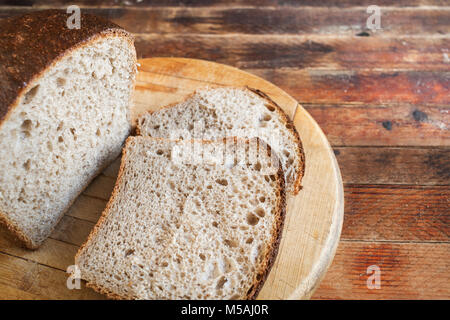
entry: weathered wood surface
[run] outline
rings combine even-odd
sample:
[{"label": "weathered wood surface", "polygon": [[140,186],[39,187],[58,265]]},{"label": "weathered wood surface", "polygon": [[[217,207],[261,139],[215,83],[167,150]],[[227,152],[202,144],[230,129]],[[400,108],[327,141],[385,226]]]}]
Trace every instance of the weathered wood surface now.
[{"label": "weathered wood surface", "polygon": [[[179,56],[210,60],[231,65],[254,73],[274,83],[300,101],[323,129],[332,145],[339,163],[345,187],[345,216],[341,241],[333,265],[313,298],[345,298],[450,298],[448,271],[450,264],[449,240],[450,198],[449,138],[450,9],[446,0],[422,0],[376,1],[382,11],[382,30],[373,33],[365,27],[366,7],[375,3],[368,0],[351,0],[301,1],[292,0],[232,1],[134,0],[67,1],[0,0],[0,18],[35,10],[79,4],[98,14],[110,18],[136,33],[136,47],[140,58],[156,56]],[[11,298],[43,298],[29,281],[36,273],[24,274],[28,265],[33,270],[48,270],[54,279],[66,280],[61,270],[71,263],[70,256],[96,221],[106,202],[113,184],[116,163],[94,182],[76,202],[55,231],[44,250],[32,253],[22,250],[0,231],[0,268],[19,270],[10,283],[0,277],[0,292]],[[365,284],[367,266],[387,261],[382,269],[382,290],[368,290]],[[161,90],[162,97],[168,89],[160,86],[157,74],[143,86]],[[46,298],[61,298],[61,290],[46,291]],[[196,84],[190,80],[185,79],[186,87]],[[63,258],[56,261],[52,249]]]},{"label": "weathered wood surface", "polygon": [[[250,6],[242,6],[236,7],[172,7],[126,8],[121,7],[107,8],[84,8],[85,12],[101,15],[121,25],[133,33],[178,33],[182,32],[200,34],[287,34],[352,35],[366,31],[366,21],[369,16],[366,11],[366,7],[353,7],[344,9],[331,7],[290,7],[281,6],[274,10],[270,7]],[[438,34],[447,34],[450,30],[447,8],[429,8],[422,10],[415,8],[393,8],[384,8],[383,15],[383,36],[425,34],[429,35]],[[43,8],[14,8],[3,10],[3,17]]]},{"label": "weathered wood surface", "polygon": [[[450,243],[398,243],[347,241],[341,241],[336,254],[333,264],[327,273],[319,288],[315,293],[314,299],[448,299],[450,288],[449,263]],[[367,279],[374,272],[368,272],[367,268],[373,265],[378,266],[381,272],[380,277],[381,289],[369,289],[367,285]]]},{"label": "weathered wood surface", "polygon": [[180,56],[190,58],[201,58],[235,66],[244,69],[306,68],[337,69],[369,69],[373,68],[379,70],[429,70],[441,71],[449,68],[449,64],[446,59],[445,50],[449,43],[447,38],[439,37],[435,38],[425,36],[417,38],[393,37],[380,37],[376,35],[370,37],[322,35],[254,35],[244,34],[240,35],[230,34],[221,35],[187,34],[180,33],[174,34],[139,34],[136,38],[136,45],[139,57],[147,57],[156,56],[161,57]]},{"label": "weathered wood surface", "polygon": [[[362,6],[366,7],[373,4],[373,0],[324,0],[320,1],[312,0],[304,0],[300,1],[296,0],[198,0],[194,1],[190,0],[83,0],[79,1],[65,0],[0,0],[0,5],[31,6],[35,7],[60,6],[67,6],[75,3],[81,6],[110,7],[147,7],[158,6],[203,7],[207,6],[211,7],[218,6],[237,6],[241,5],[252,6],[267,6],[322,7],[353,7]],[[406,7],[429,6],[445,6],[449,4],[444,0],[399,0],[395,1],[387,0],[379,0],[376,4],[383,7]]]}]

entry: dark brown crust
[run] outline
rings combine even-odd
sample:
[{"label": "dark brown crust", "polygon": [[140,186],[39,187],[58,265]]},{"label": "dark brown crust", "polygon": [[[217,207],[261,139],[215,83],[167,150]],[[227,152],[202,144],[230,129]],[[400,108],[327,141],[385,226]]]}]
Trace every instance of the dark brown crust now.
[{"label": "dark brown crust", "polygon": [[[102,18],[87,14],[81,14],[81,29],[68,29],[66,25],[68,14],[60,10],[45,10],[17,17],[10,18],[0,21],[0,87],[0,128],[7,119],[12,110],[18,105],[21,98],[47,70],[74,50],[90,44],[100,38],[112,36],[119,36],[127,38],[130,45],[134,47],[134,39],[132,35],[117,25]],[[37,249],[42,243],[35,243],[16,225],[9,219],[6,214],[0,211],[0,223],[4,224],[28,249]],[[71,204],[64,211],[68,210]]]},{"label": "dark brown crust", "polygon": [[[296,150],[301,162],[301,166],[296,173],[297,177],[293,185],[293,189],[292,191],[293,195],[297,195],[302,188],[301,181],[304,175],[305,169],[305,156],[301,140],[293,122],[290,118],[277,103],[272,100],[267,94],[258,89],[253,88],[246,86],[241,88],[245,90],[248,90],[262,98],[267,101],[270,105],[274,107],[276,111],[279,115],[286,128],[291,132],[297,146],[297,150]],[[155,112],[173,107],[183,102],[188,100],[195,95],[197,91],[195,91],[188,95],[178,102],[171,103],[156,111],[148,112],[151,114]],[[140,115],[137,121],[136,129],[135,130],[137,135],[141,135],[141,130],[139,121]],[[228,88],[237,88],[232,86],[213,86],[211,87],[207,87],[211,89],[223,87]]]},{"label": "dark brown crust", "polygon": [[0,22],[0,88],[0,124],[6,119],[8,114],[17,104],[20,97],[31,88],[32,83],[44,73],[55,61],[59,60],[76,47],[92,41],[94,37],[112,35],[119,35],[133,39],[130,34],[115,24],[97,16],[81,13],[81,29],[69,29],[66,24],[69,14],[62,10],[45,10],[16,17],[8,18]]},{"label": "dark brown crust", "polygon": [[4,225],[11,233],[14,236],[27,248],[32,250],[36,249],[40,246],[35,244],[22,232],[22,231],[17,225],[8,219],[7,215],[6,215],[1,212],[0,213],[0,223]]},{"label": "dark brown crust", "polygon": [[[280,197],[278,215],[274,229],[274,233],[271,242],[271,247],[268,251],[268,256],[267,256],[263,265],[263,272],[259,274],[260,278],[259,282],[255,276],[255,281],[248,293],[246,299],[252,300],[256,299],[266,280],[273,266],[277,256],[281,240],[282,234],[286,213],[286,195],[284,175],[281,164],[281,162],[276,156],[276,160],[278,161],[278,171],[276,175],[279,187]],[[272,154],[271,147],[260,139],[256,138],[259,145],[265,146],[266,149],[269,156]]]},{"label": "dark brown crust", "polygon": [[[286,212],[286,196],[284,178],[284,173],[279,159],[274,152],[272,155],[271,147],[259,138],[246,139],[233,137],[228,137],[220,140],[234,139],[234,141],[242,140],[248,142],[254,139],[257,140],[258,148],[264,147],[267,152],[268,156],[273,156],[278,163],[278,170],[276,174],[276,180],[278,183],[278,190],[280,198],[278,205],[276,224],[273,229],[273,234],[272,239],[262,266],[262,271],[255,273],[253,282],[244,299],[255,299],[262,288],[276,259],[281,239]],[[126,141],[122,154],[121,164],[116,182],[111,196],[97,223],[85,242],[81,246],[75,256],[75,264],[78,264],[78,259],[85,249],[94,238],[107,218],[111,206],[119,191],[119,187],[122,183],[123,175],[125,168],[125,164],[127,160],[127,147],[135,137],[129,137]],[[108,296],[108,298],[120,300],[127,299],[133,299],[133,297],[126,297],[116,294],[96,283],[87,281],[86,286],[91,288],[100,293]],[[143,139],[167,140],[163,138],[158,138],[140,137]],[[204,143],[213,143],[215,140],[200,140]],[[258,274],[259,280],[257,278]]]}]

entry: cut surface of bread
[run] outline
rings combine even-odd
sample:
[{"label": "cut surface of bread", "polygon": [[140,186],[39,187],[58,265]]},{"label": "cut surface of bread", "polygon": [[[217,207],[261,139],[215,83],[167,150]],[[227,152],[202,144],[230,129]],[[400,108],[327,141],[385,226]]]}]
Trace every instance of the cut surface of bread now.
[{"label": "cut surface of bread", "polygon": [[285,211],[284,177],[279,160],[265,143],[258,139],[231,139],[212,141],[171,140],[141,137],[129,137],[124,149],[119,175],[111,198],[99,221],[86,242],[77,253],[75,261],[87,285],[114,298],[131,299],[247,299],[256,297],[275,259],[281,234]]},{"label": "cut surface of bread", "polygon": [[[16,62],[0,69],[11,68],[0,76],[2,82],[8,89],[0,99],[0,168],[0,219],[30,248],[36,248],[47,238],[63,214],[79,194],[99,172],[119,155],[124,142],[130,131],[129,106],[131,92],[134,84],[136,56],[132,37],[118,27],[88,15],[82,15],[84,28],[92,27],[97,33],[71,33],[63,28],[68,15],[53,11],[29,15],[18,19],[24,26],[18,25],[16,34],[8,27],[3,29],[2,42],[9,40],[11,46],[7,52],[2,47],[0,64],[10,60],[9,54],[18,57]],[[22,41],[34,44],[40,43],[53,59],[49,61],[34,61],[28,68],[32,69],[39,65],[34,74],[28,74],[27,64],[33,53],[14,52],[22,45]],[[46,35],[36,31],[43,26],[54,32]],[[25,82],[25,88],[15,81],[21,77]],[[33,52],[42,59],[40,52]],[[37,48],[26,48],[32,51]]]},{"label": "cut surface of bread", "polygon": [[279,106],[265,94],[258,90],[247,88],[223,88],[202,89],[197,91],[182,102],[162,109],[155,112],[142,115],[138,120],[137,128],[139,135],[175,139],[216,139],[229,136],[235,136],[245,138],[259,137],[269,144],[278,155],[281,161],[285,175],[286,187],[289,193],[297,194],[301,187],[300,183],[304,172],[304,154],[299,136],[292,122]]}]

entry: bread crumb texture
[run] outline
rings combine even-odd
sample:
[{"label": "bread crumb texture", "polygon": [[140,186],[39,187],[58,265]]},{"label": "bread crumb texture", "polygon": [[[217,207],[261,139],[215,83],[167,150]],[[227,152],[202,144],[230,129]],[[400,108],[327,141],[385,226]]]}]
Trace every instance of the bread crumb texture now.
[{"label": "bread crumb texture", "polygon": [[258,137],[270,145],[280,158],[284,172],[287,189],[289,193],[297,193],[300,187],[300,181],[302,177],[304,168],[304,156],[299,137],[292,123],[285,113],[271,100],[257,91],[244,88],[226,88],[203,89],[199,90],[182,102],[155,112],[142,115],[138,120],[138,130],[141,135],[145,136],[175,139],[215,139],[232,136],[247,138]]},{"label": "bread crumb texture", "polygon": [[[284,185],[282,171],[272,167],[273,161],[264,144],[258,142],[257,157],[251,161],[239,161],[249,158],[250,143],[246,139],[243,147],[235,147],[232,153],[226,152],[227,145],[224,140],[203,143],[202,151],[207,160],[202,162],[173,161],[178,151],[193,147],[192,141],[174,141],[141,137],[129,137],[125,148],[118,180],[112,197],[102,217],[87,241],[76,256],[76,264],[80,267],[82,277],[91,286],[117,297],[132,299],[244,299],[253,294],[255,289],[264,279],[276,252],[284,213]],[[223,157],[224,161],[212,161],[216,155],[232,154],[236,157]]]}]

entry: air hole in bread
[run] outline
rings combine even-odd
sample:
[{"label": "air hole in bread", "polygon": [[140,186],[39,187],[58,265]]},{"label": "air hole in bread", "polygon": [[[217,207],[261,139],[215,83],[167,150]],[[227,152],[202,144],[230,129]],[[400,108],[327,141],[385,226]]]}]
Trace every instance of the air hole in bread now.
[{"label": "air hole in bread", "polygon": [[225,241],[224,239],[224,243],[228,246],[232,248],[237,247],[238,245],[238,243],[234,240],[230,240],[226,239]]},{"label": "air hole in bread", "polygon": [[155,125],[153,128],[153,129],[158,130],[160,127],[160,125]]},{"label": "air hole in bread", "polygon": [[167,267],[168,265],[169,264],[165,261],[161,263],[161,267]]},{"label": "air hole in bread", "polygon": [[64,123],[62,120],[58,125],[57,130],[58,131],[62,130]]},{"label": "air hole in bread", "polygon": [[24,97],[24,102],[22,103],[26,104],[30,103],[34,97],[35,97],[38,92],[39,88],[39,85],[36,85],[27,92]]},{"label": "air hole in bread", "polygon": [[284,151],[283,149],[283,154],[287,157],[291,156],[290,155],[289,151],[285,149]]},{"label": "air hole in bread", "polygon": [[264,209],[260,208],[257,208],[256,211],[255,211],[258,216],[262,218],[263,217],[265,216],[265,213]]},{"label": "air hole in bread", "polygon": [[217,290],[219,290],[223,288],[225,284],[228,280],[223,276],[218,280],[216,287]]},{"label": "air hole in bread", "polygon": [[31,130],[32,126],[32,121],[28,119],[23,121],[21,126],[22,130],[27,131]]},{"label": "air hole in bread", "polygon": [[265,198],[264,196],[261,196],[259,199],[260,202],[263,203],[264,203],[266,199]]},{"label": "air hole in bread", "polygon": [[212,221],[212,226],[217,228],[218,227],[218,223],[214,221],[213,223]]},{"label": "air hole in bread", "polygon": [[265,121],[270,121],[272,119],[271,115],[267,114],[264,114],[262,120]]},{"label": "air hole in bread", "polygon": [[29,171],[30,167],[31,161],[29,158],[23,165],[24,169],[27,171]]},{"label": "air hole in bread", "polygon": [[96,131],[96,135],[99,136],[101,136],[101,130],[98,128]]},{"label": "air hole in bread", "polygon": [[258,225],[259,219],[259,218],[253,214],[252,213],[248,213],[246,219],[248,224],[252,226],[256,225],[257,223]]},{"label": "air hole in bread", "polygon": [[159,149],[159,150],[156,151],[156,154],[159,155],[163,155],[164,153],[164,151]]},{"label": "air hole in bread", "polygon": [[228,181],[225,179],[217,179],[216,182],[221,185],[226,186],[228,185]]},{"label": "air hole in bread", "polygon": [[64,140],[62,136],[59,136],[58,138],[58,142],[62,143]]},{"label": "air hole in bread", "polygon": [[254,239],[250,237],[250,239],[249,237],[246,241],[246,244],[251,244],[252,243]]},{"label": "air hole in bread", "polygon": [[134,254],[135,250],[133,249],[128,249],[125,253],[125,257],[127,257],[133,254]]},{"label": "air hole in bread", "polygon": [[254,165],[254,169],[257,171],[260,171],[262,167],[260,162],[258,162]]},{"label": "air hole in bread", "polygon": [[66,79],[64,78],[59,78],[61,77],[57,78],[56,82],[58,87],[63,87],[66,83]]},{"label": "air hole in bread", "polygon": [[267,109],[271,112],[274,112],[275,111],[275,107],[274,107],[270,105],[267,104],[265,105]]},{"label": "air hole in bread", "polygon": [[199,254],[200,259],[204,261],[205,261],[206,258],[204,254]]}]

